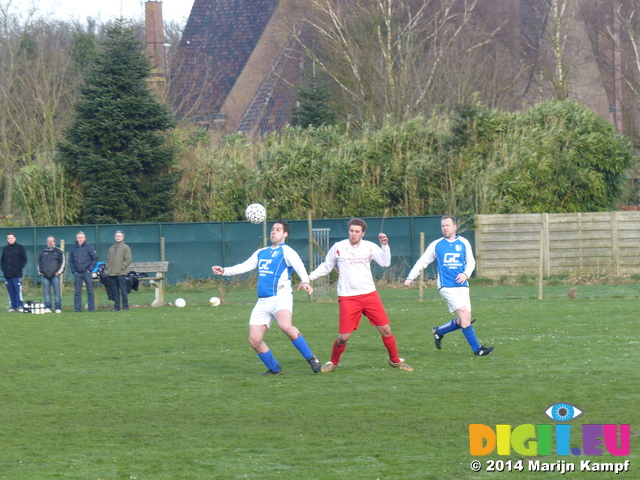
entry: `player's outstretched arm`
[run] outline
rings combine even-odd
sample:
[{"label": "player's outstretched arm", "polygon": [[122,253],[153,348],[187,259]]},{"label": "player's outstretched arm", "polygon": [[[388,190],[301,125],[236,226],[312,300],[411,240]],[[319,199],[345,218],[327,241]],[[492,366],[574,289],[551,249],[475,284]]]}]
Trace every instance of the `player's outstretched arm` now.
[{"label": "player's outstretched arm", "polygon": [[409,273],[406,281],[405,282],[405,286],[407,286],[416,278],[417,278],[421,270],[425,269],[426,267],[436,259],[435,247],[439,240],[436,240],[429,245],[423,254],[418,260]]},{"label": "player's outstretched arm", "polygon": [[258,265],[258,252],[261,250],[257,250],[255,253],[244,262],[233,266],[226,267],[216,266],[212,267],[213,273],[217,275],[233,276],[249,272],[256,269]]},{"label": "player's outstretched arm", "polygon": [[316,279],[329,274],[337,264],[337,256],[336,252],[337,248],[336,244],[334,244],[325,257],[325,261],[318,266],[313,272],[309,273],[309,279],[312,281]]}]

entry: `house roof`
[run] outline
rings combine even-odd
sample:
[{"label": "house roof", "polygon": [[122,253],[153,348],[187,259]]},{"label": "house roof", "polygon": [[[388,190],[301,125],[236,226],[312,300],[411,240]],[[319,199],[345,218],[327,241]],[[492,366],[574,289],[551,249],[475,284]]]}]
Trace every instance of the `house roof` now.
[{"label": "house roof", "polygon": [[[203,120],[211,119],[217,115],[252,54],[279,4],[279,0],[195,0],[178,48],[181,61],[176,81],[183,105],[180,114]],[[290,56],[282,53],[254,97],[249,108],[241,118],[244,131],[263,131],[262,127],[255,126],[258,120],[263,125],[282,125],[288,121],[294,100],[286,96],[295,98],[295,91],[279,77],[283,73],[289,74],[296,63]],[[278,105],[288,108],[289,116],[277,109]]]},{"label": "house roof", "polygon": [[295,41],[291,39],[280,55],[277,61],[252,100],[239,125],[238,131],[250,135],[262,135],[271,131],[279,131],[290,121],[293,110],[296,104],[296,91],[294,86],[298,83],[300,75],[301,52],[295,48]]}]

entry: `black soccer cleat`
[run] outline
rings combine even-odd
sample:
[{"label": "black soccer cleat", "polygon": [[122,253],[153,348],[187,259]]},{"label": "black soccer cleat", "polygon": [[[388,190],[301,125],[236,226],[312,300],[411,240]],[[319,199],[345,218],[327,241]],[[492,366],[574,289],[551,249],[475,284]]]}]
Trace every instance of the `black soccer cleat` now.
[{"label": "black soccer cleat", "polygon": [[314,373],[319,373],[322,367],[322,366],[316,356],[312,356],[306,359]]},{"label": "black soccer cleat", "polygon": [[270,369],[264,373],[260,374],[261,376],[276,375],[280,375],[282,372],[282,370],[275,371]]},{"label": "black soccer cleat", "polygon": [[434,339],[435,345],[437,349],[441,349],[441,343],[443,336],[438,333],[438,327],[432,327],[432,333],[434,337]]},{"label": "black soccer cleat", "polygon": [[482,346],[473,354],[480,356],[485,356],[490,354],[494,349],[494,347],[488,347]]}]

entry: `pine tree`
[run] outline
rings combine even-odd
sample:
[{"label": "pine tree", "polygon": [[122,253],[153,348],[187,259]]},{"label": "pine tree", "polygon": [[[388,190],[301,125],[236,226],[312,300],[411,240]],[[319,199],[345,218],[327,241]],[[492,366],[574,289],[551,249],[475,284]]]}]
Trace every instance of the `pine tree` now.
[{"label": "pine tree", "polygon": [[313,127],[318,127],[324,125],[332,125],[336,123],[337,116],[330,103],[332,96],[331,91],[315,77],[311,77],[309,85],[305,88],[299,88],[297,91],[298,106],[293,110],[291,122],[291,126],[299,126],[304,128]]},{"label": "pine tree", "polygon": [[110,223],[171,220],[173,194],[178,174],[170,171],[174,162],[175,150],[166,146],[166,133],[174,124],[168,108],[153,97],[148,81],[151,70],[150,62],[133,28],[119,21],[106,30],[106,37],[92,67],[87,70],[81,91],[82,96],[75,106],[76,116],[62,143],[58,145],[59,154],[57,158],[67,173],[78,186],[84,198],[83,221],[93,223]]}]

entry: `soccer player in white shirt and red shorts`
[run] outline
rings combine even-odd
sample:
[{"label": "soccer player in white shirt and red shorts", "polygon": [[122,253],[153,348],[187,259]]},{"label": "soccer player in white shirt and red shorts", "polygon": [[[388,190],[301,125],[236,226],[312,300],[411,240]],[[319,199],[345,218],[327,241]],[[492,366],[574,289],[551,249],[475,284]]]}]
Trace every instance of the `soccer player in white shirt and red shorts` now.
[{"label": "soccer player in white shirt and red shorts", "polygon": [[463,237],[457,235],[457,221],[451,216],[443,216],[441,220],[441,229],[444,236],[430,244],[410,272],[405,282],[406,286],[410,285],[423,269],[433,262],[437,260],[437,286],[441,295],[446,302],[451,313],[456,313],[456,317],[441,326],[432,328],[436,347],[441,350],[441,342],[444,335],[453,331],[461,329],[475,355],[485,356],[493,352],[493,347],[481,346],[477,340],[471,319],[471,310],[468,279],[475,268],[475,262],[470,243]]},{"label": "soccer player in white shirt and red shorts", "polygon": [[335,243],[327,254],[325,261],[309,274],[309,279],[313,280],[328,274],[336,267],[339,273],[337,289],[339,309],[339,334],[333,345],[331,360],[322,367],[321,372],[331,372],[335,370],[346,347],[348,341],[353,332],[358,329],[362,316],[366,316],[371,324],[375,326],[381,334],[383,343],[388,350],[390,366],[406,371],[414,371],[398,354],[397,345],[389,324],[389,320],[374,283],[371,268],[371,261],[375,261],[384,268],[390,265],[391,257],[387,236],[383,233],[378,234],[381,246],[363,239],[367,226],[364,220],[356,218],[349,221],[349,238]]}]

